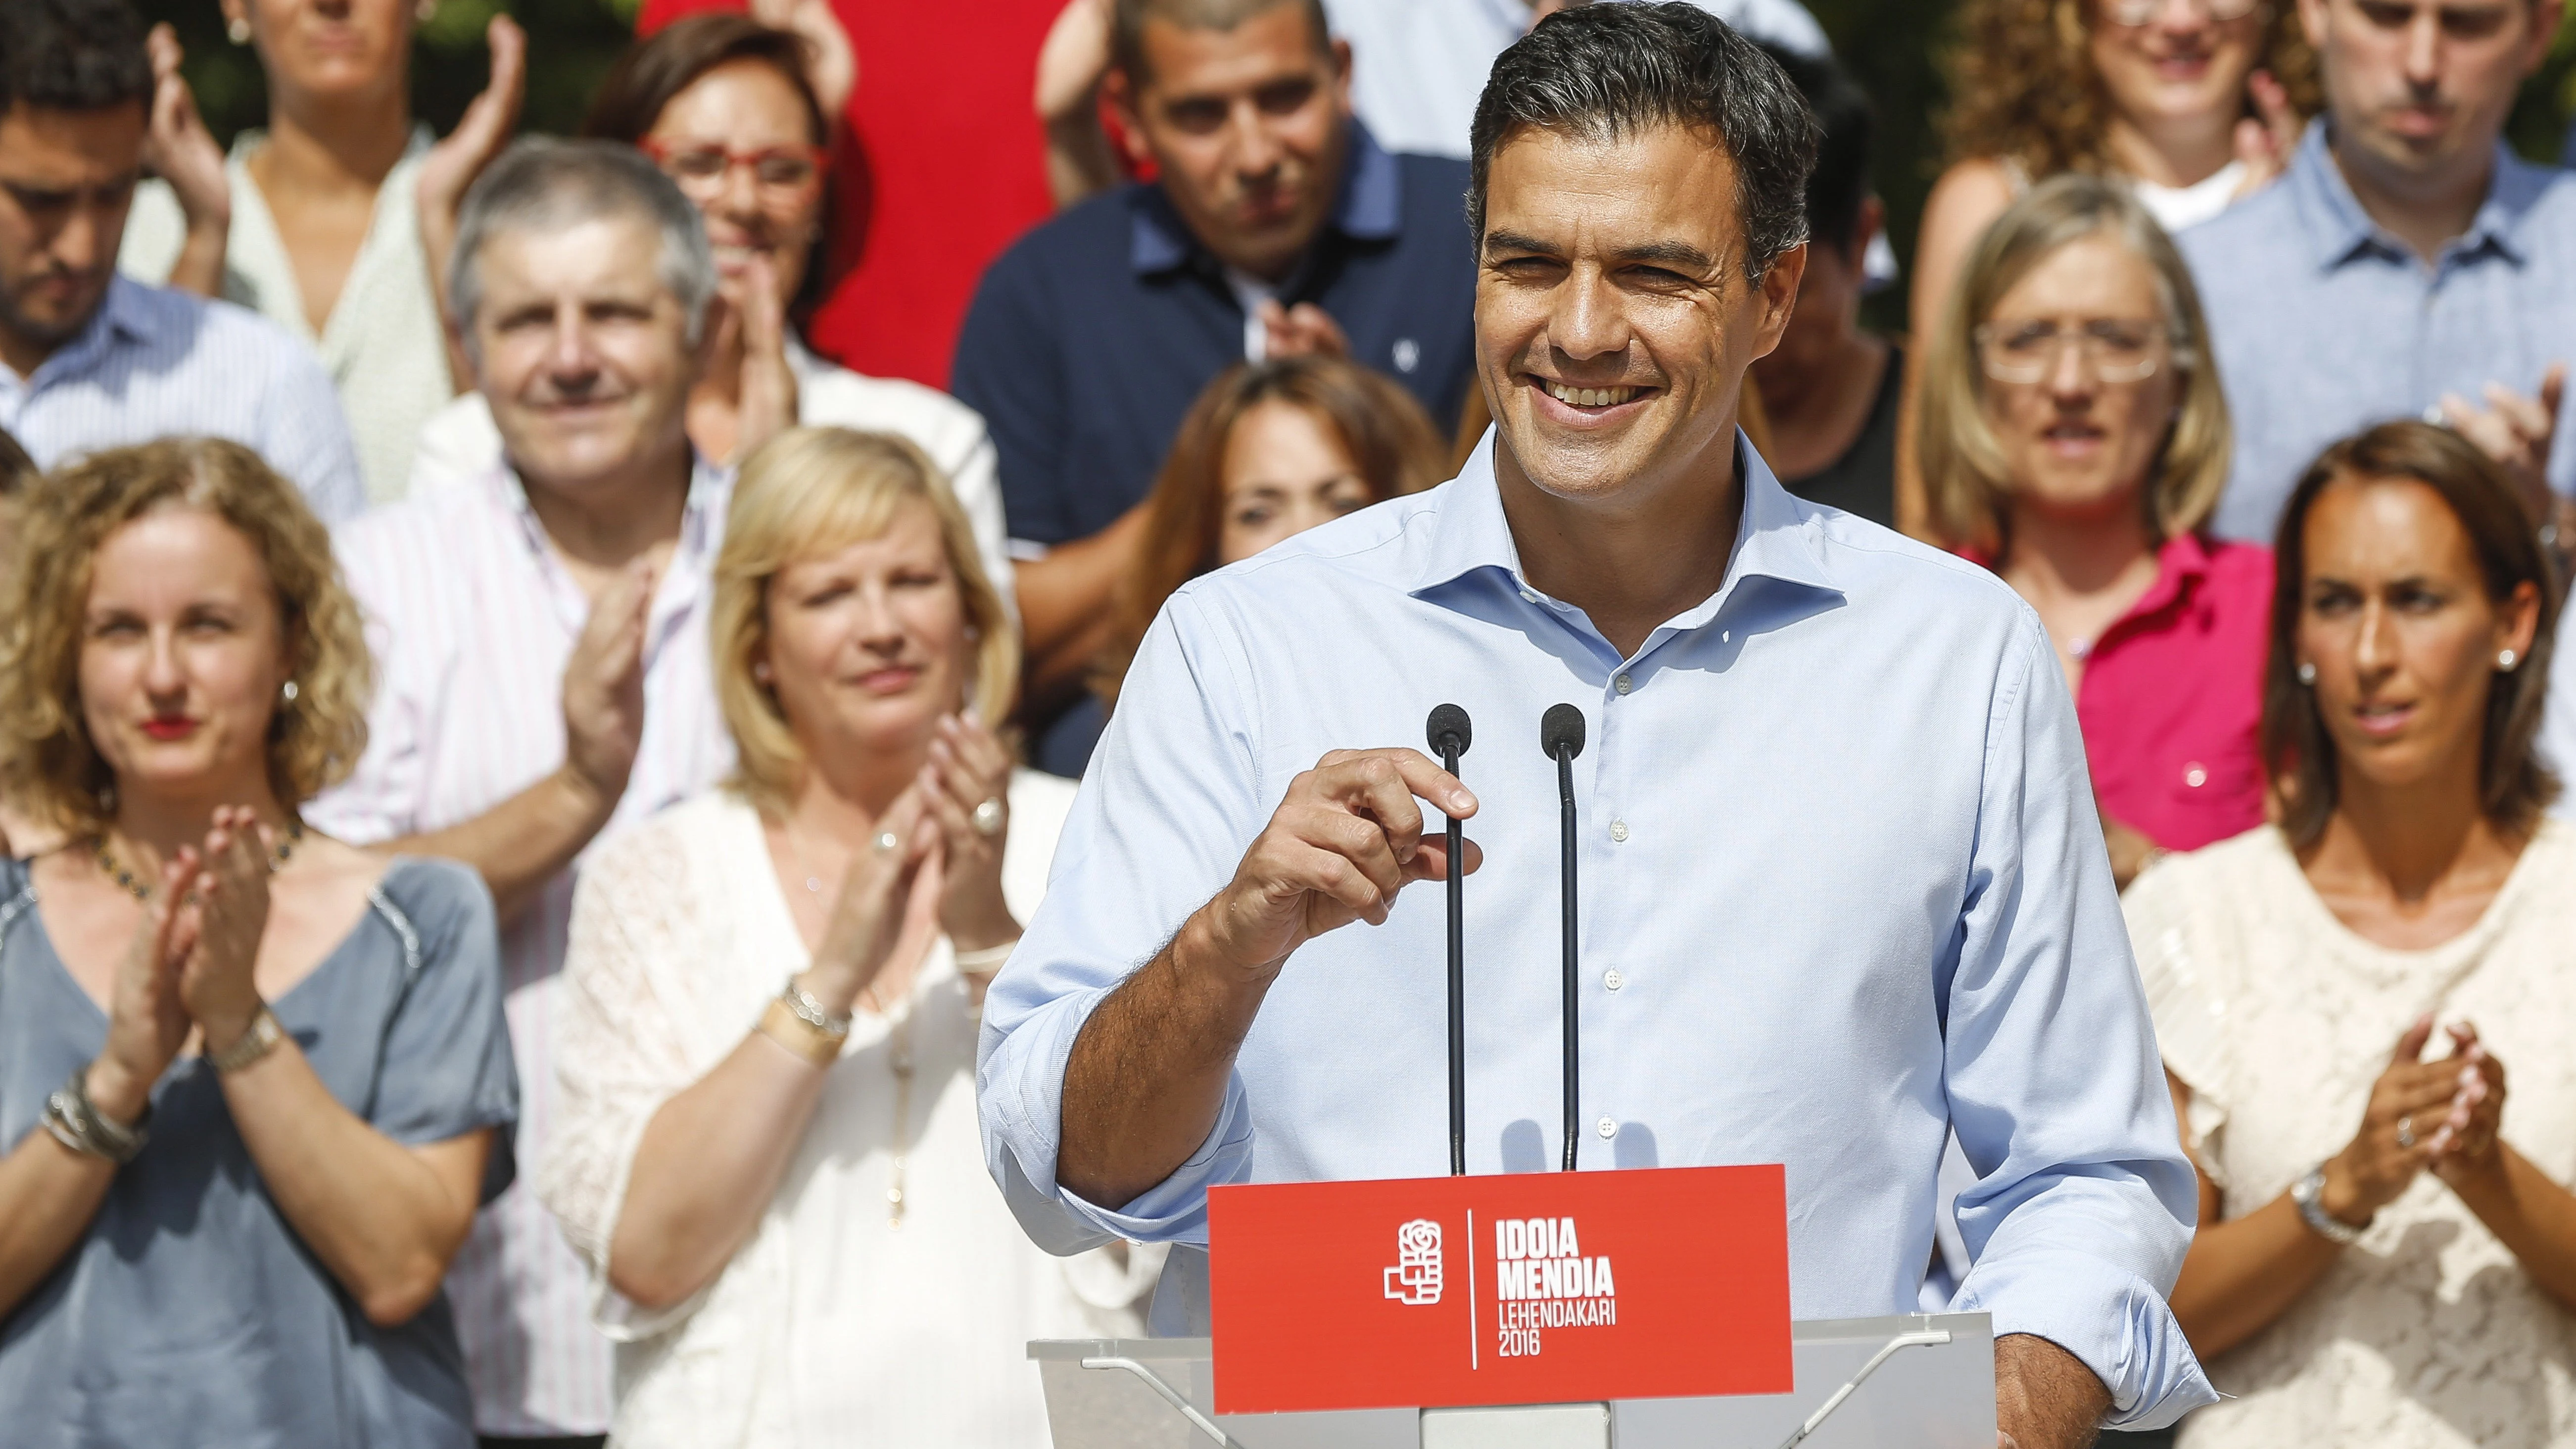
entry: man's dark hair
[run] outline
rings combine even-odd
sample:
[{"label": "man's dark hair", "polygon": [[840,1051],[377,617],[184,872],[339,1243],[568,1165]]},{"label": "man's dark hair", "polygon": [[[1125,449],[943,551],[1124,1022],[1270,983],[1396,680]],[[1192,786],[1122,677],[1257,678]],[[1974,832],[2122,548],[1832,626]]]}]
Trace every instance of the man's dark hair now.
[{"label": "man's dark hair", "polygon": [[55,110],[96,111],[134,102],[149,108],[154,82],[141,19],[124,0],[0,0],[0,116],[20,105]]},{"label": "man's dark hair", "polygon": [[1871,194],[1871,154],[1876,116],[1870,99],[1843,67],[1830,57],[1800,54],[1765,42],[1758,42],[1794,83],[1806,101],[1817,128],[1816,157],[1805,190],[1808,236],[1838,250],[1848,250],[1856,238],[1863,206]]},{"label": "man's dark hair", "polygon": [[1471,134],[1470,226],[1481,240],[1491,162],[1500,147],[1527,129],[1547,130],[1590,140],[1617,140],[1663,124],[1707,132],[1727,151],[1737,170],[1737,205],[1746,243],[1745,274],[1758,282],[1772,261],[1807,238],[1804,190],[1815,153],[1814,122],[1791,79],[1759,47],[1690,3],[1588,5],[1551,14],[1498,58],[1477,106]]},{"label": "man's dark hair", "polygon": [[1110,47],[1111,63],[1140,88],[1150,76],[1142,42],[1148,22],[1158,20],[1189,30],[1232,31],[1244,22],[1283,5],[1297,5],[1305,11],[1311,37],[1319,52],[1329,53],[1331,31],[1321,0],[1113,0]]}]

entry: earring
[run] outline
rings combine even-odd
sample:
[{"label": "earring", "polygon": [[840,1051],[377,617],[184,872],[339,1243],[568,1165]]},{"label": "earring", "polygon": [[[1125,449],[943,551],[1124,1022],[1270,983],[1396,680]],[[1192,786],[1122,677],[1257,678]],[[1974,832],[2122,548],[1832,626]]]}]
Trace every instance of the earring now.
[{"label": "earring", "polygon": [[770,685],[773,681],[772,668],[766,660],[753,662],[751,669],[752,675],[756,682],[764,686]]},{"label": "earring", "polygon": [[248,45],[254,36],[251,24],[246,17],[237,16],[229,19],[226,25],[226,34],[229,41],[236,46]]},{"label": "earring", "polygon": [[2518,662],[2518,656],[2515,650],[2508,649],[2501,652],[2498,657],[2498,665],[2500,670],[2510,672]]},{"label": "earring", "polygon": [[2313,662],[2302,661],[2297,667],[2296,673],[2299,683],[2305,686],[2313,686],[2317,676],[2317,670]]},{"label": "earring", "polygon": [[291,679],[283,683],[280,693],[282,705],[291,706],[298,700],[300,692],[299,687],[295,681]]}]

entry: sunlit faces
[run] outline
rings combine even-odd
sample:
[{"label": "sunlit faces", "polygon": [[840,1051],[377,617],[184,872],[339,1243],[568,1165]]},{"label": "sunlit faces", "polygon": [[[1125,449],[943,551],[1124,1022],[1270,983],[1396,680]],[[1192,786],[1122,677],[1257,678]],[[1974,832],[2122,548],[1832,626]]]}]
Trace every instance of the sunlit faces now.
[{"label": "sunlit faces", "polygon": [[[2077,517],[2140,508],[2139,495],[2172,421],[2182,382],[2170,345],[2161,291],[2153,266],[2109,233],[2095,233],[2051,252],[2000,298],[1978,333],[1984,410],[2019,505]],[[1996,372],[2038,370],[2037,381],[2005,381]],[[2142,378],[2132,376],[2141,365],[2152,369]]]},{"label": "sunlit faces", "polygon": [[0,115],[0,342],[14,371],[32,371],[28,349],[51,350],[79,332],[100,305],[113,272],[140,165],[146,118],[141,103],[84,111],[35,108],[19,102]]},{"label": "sunlit faces", "polygon": [[472,324],[478,349],[477,378],[514,465],[550,487],[574,488],[685,447],[682,404],[697,371],[682,306],[663,283],[658,229],[641,217],[610,215],[558,229],[501,231],[489,237],[476,260],[483,292]]},{"label": "sunlit faces", "polygon": [[151,512],[111,533],[95,555],[77,667],[84,726],[98,753],[120,778],[180,794],[199,783],[219,784],[257,767],[289,668],[276,590],[253,544],[214,513],[176,505]]},{"label": "sunlit faces", "polygon": [[1791,311],[1806,260],[1803,246],[1776,259],[1758,286],[1746,280],[1734,163],[1707,134],[1673,126],[1596,142],[1533,129],[1502,144],[1491,160],[1476,306],[1479,370],[1513,465],[1539,488],[1565,498],[1605,496],[1641,480],[1704,478],[1728,466],[1743,368],[1775,346]]},{"label": "sunlit faces", "polygon": [[940,716],[962,709],[969,688],[973,645],[962,591],[944,546],[938,517],[930,505],[915,498],[900,504],[880,537],[819,550],[780,569],[765,593],[766,644],[756,672],[769,685],[791,730],[810,753],[853,749],[902,753],[928,741]]},{"label": "sunlit faces", "polygon": [[249,19],[263,60],[272,78],[319,96],[349,97],[404,83],[411,30],[419,10],[413,0],[224,0],[225,16]]},{"label": "sunlit faces", "polygon": [[1332,425],[1305,407],[1274,399],[1254,405],[1236,421],[1228,436],[1223,459],[1218,561],[1221,565],[1248,558],[1287,538],[1371,504],[1374,494]]},{"label": "sunlit faces", "polygon": [[2330,483],[2318,496],[2304,524],[2306,563],[2295,642],[2299,660],[2313,665],[2315,702],[2344,766],[2385,787],[2405,785],[2477,757],[2489,695],[2503,650],[2527,657],[2538,618],[2538,595],[2526,581],[2508,601],[2490,599],[2465,529],[2435,489],[2413,479],[2345,477]]},{"label": "sunlit faces", "polygon": [[2116,108],[2134,124],[2151,128],[2164,121],[2192,122],[2219,113],[2233,118],[2243,107],[2247,78],[2257,63],[2269,8],[2259,3],[2250,13],[2228,20],[2215,20],[2202,0],[2168,0],[2145,25],[2126,26],[2115,23],[2097,0],[2090,29],[2089,56]]},{"label": "sunlit faces", "polygon": [[726,296],[734,297],[746,264],[756,254],[769,257],[782,301],[797,294],[817,230],[823,198],[822,155],[805,102],[791,83],[766,62],[743,58],[712,68],[672,98],[660,112],[642,144],[703,213]]},{"label": "sunlit faces", "polygon": [[1133,153],[1157,166],[1165,192],[1195,234],[1225,263],[1260,277],[1283,277],[1321,228],[1336,198],[1349,123],[1349,51],[1342,43],[1318,44],[1303,4],[1280,3],[1223,31],[1149,19],[1141,37],[1148,74],[1132,93],[1124,77],[1113,78],[1111,95],[1130,119]]},{"label": "sunlit faces", "polygon": [[2300,19],[2318,52],[2339,141],[2399,174],[2435,172],[2454,164],[2485,165],[2485,153],[2514,103],[2520,82],[2541,64],[2556,28],[2535,23],[2543,14],[2554,21],[2560,7],[2528,0],[2299,0]]}]

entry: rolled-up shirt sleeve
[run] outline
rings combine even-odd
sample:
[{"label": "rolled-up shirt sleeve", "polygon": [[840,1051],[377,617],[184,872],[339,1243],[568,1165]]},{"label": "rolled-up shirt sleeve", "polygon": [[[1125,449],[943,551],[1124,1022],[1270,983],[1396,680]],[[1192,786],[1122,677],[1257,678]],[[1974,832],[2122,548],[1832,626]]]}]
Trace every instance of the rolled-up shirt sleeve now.
[{"label": "rolled-up shirt sleeve", "polygon": [[987,993],[979,1056],[979,1103],[987,1164],[1026,1231],[1051,1253],[1071,1254],[1113,1238],[1204,1243],[1206,1188],[1245,1177],[1252,1147],[1248,1106],[1239,1072],[1206,1141],[1172,1175],[1128,1204],[1092,1204],[1061,1188],[1056,1179],[1066,1063],[1090,1013],[1136,969],[1154,958],[1188,916],[1220,888],[1258,831],[1279,788],[1261,778],[1252,721],[1259,719],[1252,678],[1235,633],[1186,590],[1171,600],[1143,642],[1056,850],[1047,892],[1013,957]]},{"label": "rolled-up shirt sleeve", "polygon": [[2215,1397],[2165,1300],[2191,1240],[2197,1207],[2195,1178],[2181,1148],[2090,793],[2078,724],[2036,621],[2027,620],[1998,675],[1975,849],[1957,956],[1946,988],[1945,1075],[1953,1128],[1980,1180],[1956,1199],[1957,1220],[1974,1264],[1951,1307],[1991,1313],[1996,1335],[2023,1333],[2048,1339],[2084,1362],[2111,1390],[2113,1427],[2159,1427]]}]

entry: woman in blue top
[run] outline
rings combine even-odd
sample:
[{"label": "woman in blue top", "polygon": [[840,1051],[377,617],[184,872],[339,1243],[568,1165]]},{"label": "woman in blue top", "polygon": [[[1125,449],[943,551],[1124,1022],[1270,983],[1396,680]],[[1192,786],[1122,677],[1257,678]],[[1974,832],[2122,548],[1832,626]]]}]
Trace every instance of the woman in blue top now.
[{"label": "woman in blue top", "polygon": [[451,863],[373,857],[301,828],[296,809],[358,759],[370,670],[356,609],[336,575],[326,530],[256,455],[231,443],[186,439],[97,454],[30,495],[0,620],[0,786],[15,809],[63,833],[54,849],[0,866],[0,1142],[0,1413],[11,1445],[472,1445],[471,1412],[440,1280],[483,1202],[509,1181],[516,1089],[501,1011],[493,907],[479,879]]}]

